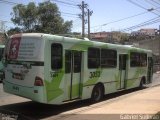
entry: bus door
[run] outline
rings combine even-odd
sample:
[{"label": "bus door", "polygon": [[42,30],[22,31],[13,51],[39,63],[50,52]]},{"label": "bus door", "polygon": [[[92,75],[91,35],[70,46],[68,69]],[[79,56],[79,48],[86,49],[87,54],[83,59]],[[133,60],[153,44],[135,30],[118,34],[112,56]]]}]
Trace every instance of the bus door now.
[{"label": "bus door", "polygon": [[152,57],[148,57],[148,65],[147,78],[148,83],[149,83],[153,82],[150,80],[152,80],[153,68],[153,61]]},{"label": "bus door", "polygon": [[81,66],[82,52],[79,51],[67,50],[65,52],[65,81],[66,85],[65,86],[66,90],[65,92],[67,93],[65,99],[66,100],[71,100],[75,99],[80,98],[80,91],[81,75]]},{"label": "bus door", "polygon": [[119,66],[120,80],[119,89],[125,89],[126,79],[126,75],[127,61],[127,54],[120,54],[119,57]]}]

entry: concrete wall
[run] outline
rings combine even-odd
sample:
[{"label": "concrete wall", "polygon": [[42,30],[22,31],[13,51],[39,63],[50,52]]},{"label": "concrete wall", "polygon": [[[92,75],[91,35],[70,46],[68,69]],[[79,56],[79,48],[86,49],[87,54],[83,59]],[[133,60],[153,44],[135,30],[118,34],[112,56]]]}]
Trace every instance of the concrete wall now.
[{"label": "concrete wall", "polygon": [[160,54],[160,37],[155,37],[155,38],[143,40],[138,42],[137,44],[136,42],[137,47],[151,50],[153,51],[154,55],[159,56]]},{"label": "concrete wall", "polygon": [[135,43],[136,45],[136,47],[147,49],[152,50],[153,54],[155,55],[154,58],[154,72],[159,71],[160,71],[160,36],[157,36],[157,37],[150,39],[143,40],[138,42],[139,43]]}]

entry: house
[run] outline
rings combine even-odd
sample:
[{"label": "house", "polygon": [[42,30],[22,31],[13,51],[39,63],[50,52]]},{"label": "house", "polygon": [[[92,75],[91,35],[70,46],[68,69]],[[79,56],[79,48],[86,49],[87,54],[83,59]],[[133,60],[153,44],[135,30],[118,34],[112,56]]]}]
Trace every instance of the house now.
[{"label": "house", "polygon": [[149,29],[140,29],[139,32],[140,34],[145,35],[151,36],[155,36],[158,30],[156,29],[151,28]]},{"label": "house", "polygon": [[101,41],[105,40],[110,36],[110,32],[106,32],[104,31],[102,32],[90,33],[91,39],[94,40]]},{"label": "house", "polygon": [[139,29],[141,30],[131,32],[131,36],[155,36],[157,34],[158,30],[157,29],[149,28],[147,29]]}]

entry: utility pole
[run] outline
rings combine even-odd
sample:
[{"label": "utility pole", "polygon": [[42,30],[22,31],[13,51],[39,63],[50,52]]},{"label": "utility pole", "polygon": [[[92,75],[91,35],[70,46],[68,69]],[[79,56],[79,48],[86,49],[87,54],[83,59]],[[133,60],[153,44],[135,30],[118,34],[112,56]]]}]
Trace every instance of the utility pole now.
[{"label": "utility pole", "polygon": [[92,15],[93,11],[90,11],[88,8],[88,39],[90,39],[90,16]]},{"label": "utility pole", "polygon": [[160,60],[160,24],[159,26],[159,30],[158,34],[159,44],[159,62]]},{"label": "utility pole", "polygon": [[82,20],[82,38],[86,37],[85,36],[85,17],[86,13],[85,12],[85,7],[86,9],[88,5],[84,3],[84,2],[83,0],[81,5],[78,5],[82,11],[82,15],[81,13],[80,17]]},{"label": "utility pole", "polygon": [[85,24],[84,13],[85,15],[84,10],[84,1],[82,1],[82,38],[86,37],[85,36]]}]

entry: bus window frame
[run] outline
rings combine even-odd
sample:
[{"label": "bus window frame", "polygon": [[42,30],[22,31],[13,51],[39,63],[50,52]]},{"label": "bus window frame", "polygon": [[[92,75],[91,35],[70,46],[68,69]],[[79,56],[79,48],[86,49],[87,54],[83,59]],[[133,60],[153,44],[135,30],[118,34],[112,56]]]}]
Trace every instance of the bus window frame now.
[{"label": "bus window frame", "polygon": [[[137,52],[130,52],[130,66],[131,68],[138,67],[147,67],[147,53]],[[136,60],[131,58],[133,57],[131,56],[133,56],[135,58],[136,55],[137,55],[137,59]],[[142,59],[142,56],[145,55],[145,59]],[[135,62],[135,64],[131,63],[134,62]],[[134,56],[133,55],[135,55],[135,56]]]},{"label": "bus window frame", "polygon": [[[100,48],[93,47],[89,47],[87,52],[88,56],[87,54],[88,58],[87,60],[88,66],[88,68],[91,69],[96,69],[100,67]],[[94,50],[93,49],[98,51],[99,53],[98,57],[99,56],[98,58],[97,56],[95,57],[91,56],[93,57],[89,57],[90,54],[88,53],[92,51],[90,50]],[[92,62],[91,60],[92,58]],[[96,66],[95,64],[96,62]],[[93,56],[93,53],[92,54]],[[94,53],[94,55],[95,55],[95,54]],[[97,60],[98,60],[98,61],[97,62]],[[94,64],[93,65],[93,63],[94,63]]]},{"label": "bus window frame", "polygon": [[[62,44],[59,43],[53,43],[51,44],[51,68],[52,70],[59,70],[59,69],[62,69],[63,66],[63,47]],[[54,66],[56,64],[53,62],[55,60],[53,59],[54,57],[53,57],[53,48],[55,46],[57,47],[57,45],[61,47],[61,52],[59,56],[57,55],[58,57],[60,57],[60,58],[56,58],[59,59],[58,63],[60,63],[60,65],[59,66],[57,66],[56,67]],[[55,53],[58,53],[58,51],[55,52]],[[56,50],[59,50],[56,48]],[[57,62],[57,61],[56,61]]]}]

